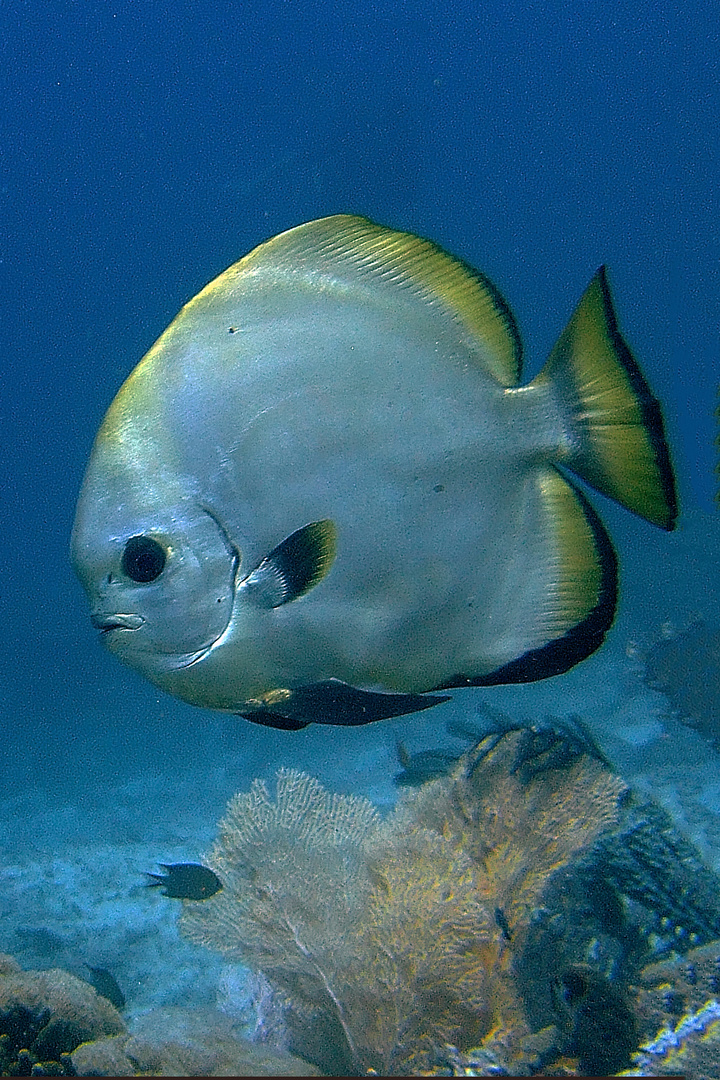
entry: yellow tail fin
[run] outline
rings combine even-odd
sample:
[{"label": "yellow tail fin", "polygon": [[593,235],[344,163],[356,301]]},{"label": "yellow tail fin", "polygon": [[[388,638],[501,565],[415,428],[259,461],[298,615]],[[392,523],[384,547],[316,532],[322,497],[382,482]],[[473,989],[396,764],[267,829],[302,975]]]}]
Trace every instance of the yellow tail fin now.
[{"label": "yellow tail fin", "polygon": [[674,529],[677,513],[675,482],[660,408],[618,327],[605,269],[601,267],[589,285],[535,383],[549,383],[571,413],[571,432],[566,455],[558,461],[598,490],[649,521],[667,530]]}]

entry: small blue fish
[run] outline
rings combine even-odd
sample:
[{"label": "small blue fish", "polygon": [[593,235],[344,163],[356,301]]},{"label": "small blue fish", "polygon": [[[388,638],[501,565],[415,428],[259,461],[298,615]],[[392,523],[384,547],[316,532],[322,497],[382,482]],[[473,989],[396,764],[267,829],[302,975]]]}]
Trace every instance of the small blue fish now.
[{"label": "small blue fish", "polygon": [[90,973],[87,980],[93,987],[98,994],[106,998],[118,1011],[122,1011],[126,1004],[124,995],[116,979],[107,969],[90,965],[86,963],[85,966]]},{"label": "small blue fish", "polygon": [[160,864],[167,873],[161,874],[146,872],[147,876],[153,880],[148,883],[148,887],[163,887],[163,895],[173,898],[196,900],[204,900],[214,895],[223,888],[222,883],[216,874],[210,869],[200,864],[190,863],[180,863],[178,864]]}]

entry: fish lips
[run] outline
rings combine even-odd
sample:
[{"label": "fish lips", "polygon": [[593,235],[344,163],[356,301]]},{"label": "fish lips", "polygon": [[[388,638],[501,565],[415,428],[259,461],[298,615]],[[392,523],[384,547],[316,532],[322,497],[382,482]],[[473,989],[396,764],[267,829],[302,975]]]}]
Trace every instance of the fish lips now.
[{"label": "fish lips", "polygon": [[[130,613],[92,613],[90,622],[100,633],[104,643],[110,651],[125,659],[124,650],[121,643],[127,633],[137,631],[148,622],[143,616]],[[216,642],[212,642],[208,647],[185,654],[158,655],[151,653],[154,657],[153,669],[167,670],[180,669],[191,666],[204,658],[211,650]]]},{"label": "fish lips", "polygon": [[94,628],[100,630],[102,634],[107,634],[113,631],[134,631],[138,629],[145,623],[145,619],[140,615],[128,613],[93,613],[91,616],[91,622]]}]

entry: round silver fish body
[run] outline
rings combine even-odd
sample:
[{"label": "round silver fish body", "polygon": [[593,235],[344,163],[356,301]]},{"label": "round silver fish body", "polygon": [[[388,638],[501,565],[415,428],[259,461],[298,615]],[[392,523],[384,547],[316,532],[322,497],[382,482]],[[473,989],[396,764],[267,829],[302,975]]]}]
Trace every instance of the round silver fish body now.
[{"label": "round silver fish body", "polygon": [[427,691],[465,685],[541,678],[565,670],[597,648],[613,618],[617,563],[605,529],[569,474],[573,473],[661,527],[671,528],[675,518],[674,485],[660,411],[617,327],[604,270],[597,273],[539,377],[522,386],[520,341],[511,312],[490,281],[427,241],[343,214],[302,225],[267,242],[228,269],[187,304],[122,386],[98,433],[79,499],[72,540],[72,560],[90,599],[93,621],[110,650],[166,691],[194,704],[232,711],[280,727],[299,727],[309,722],[358,723],[425,707]]}]

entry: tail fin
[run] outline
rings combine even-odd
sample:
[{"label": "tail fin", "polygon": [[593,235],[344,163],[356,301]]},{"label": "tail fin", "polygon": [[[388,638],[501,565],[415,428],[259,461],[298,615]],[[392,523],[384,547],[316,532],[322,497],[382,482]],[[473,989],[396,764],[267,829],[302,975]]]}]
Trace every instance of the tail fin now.
[{"label": "tail fin", "polygon": [[659,404],[653,395],[618,327],[605,269],[601,266],[588,287],[535,383],[549,383],[572,414],[571,434],[566,454],[557,462],[571,470],[593,487],[649,521],[667,530],[674,529],[677,513],[675,482]]}]

